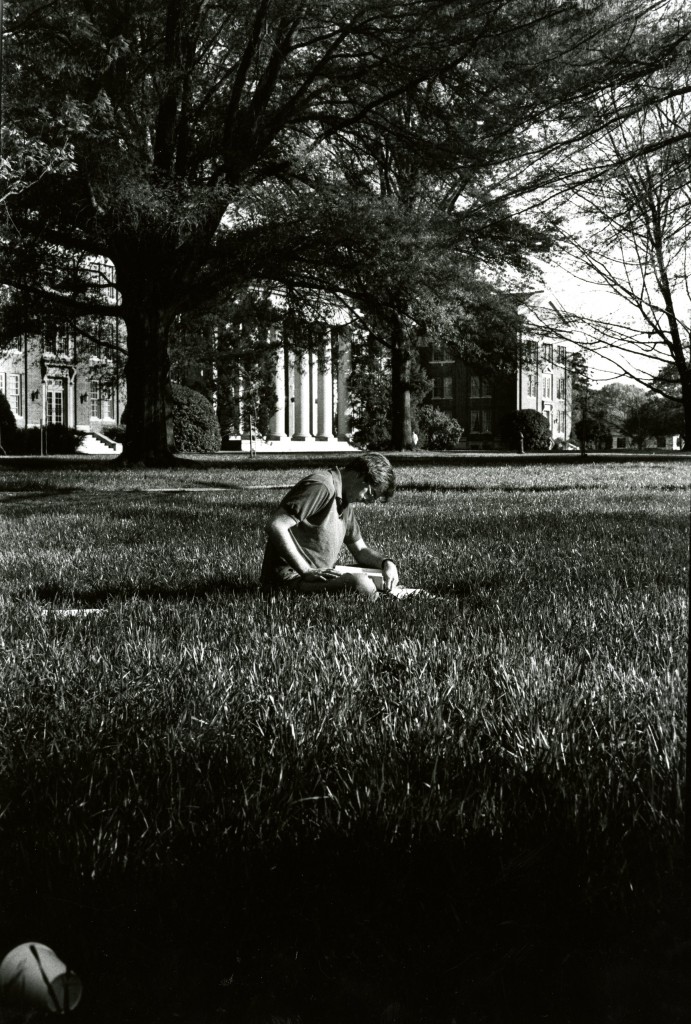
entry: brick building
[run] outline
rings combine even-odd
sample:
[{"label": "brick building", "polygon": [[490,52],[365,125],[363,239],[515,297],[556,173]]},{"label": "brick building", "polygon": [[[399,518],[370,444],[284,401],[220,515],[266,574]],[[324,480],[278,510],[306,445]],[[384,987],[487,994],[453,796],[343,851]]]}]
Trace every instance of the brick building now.
[{"label": "brick building", "polygon": [[[40,334],[22,334],[0,347],[0,392],[4,393],[19,429],[43,427],[58,424],[98,436],[103,430],[120,424],[125,404],[125,389],[121,370],[125,348],[124,327],[116,312],[118,298],[112,267],[105,260],[93,259],[82,267],[98,299],[113,308],[113,315],[93,317],[80,321],[80,329],[66,323],[60,326],[46,322]],[[113,444],[104,440],[108,448]]]},{"label": "brick building", "polygon": [[[479,373],[444,346],[435,345],[420,349],[421,362],[434,387],[430,399],[437,407],[453,415],[464,428],[463,446],[469,449],[502,448],[501,425],[505,415],[519,409],[534,409],[549,420],[553,440],[569,440],[572,423],[572,385],[570,359],[565,346],[531,340],[522,343],[523,350],[516,372]],[[266,445],[273,450],[298,450],[310,444],[314,449],[347,446],[358,417],[347,386],[351,362],[351,334],[350,329],[333,325],[301,353],[293,353],[287,343],[281,343],[280,327],[271,327],[274,405],[266,431]],[[220,380],[218,368],[210,364],[202,368],[193,361],[177,369],[177,379],[208,394],[216,406],[223,435],[229,446],[248,447],[251,421],[257,415],[251,388],[238,367],[215,393],[208,390],[207,381]]]},{"label": "brick building", "polygon": [[4,393],[20,429],[58,424],[88,432],[99,433],[105,428],[119,424],[124,408],[124,389],[117,360],[117,340],[121,328],[117,318],[102,326],[103,342],[85,340],[66,333],[56,332],[52,337],[22,336],[0,352],[0,392]]},{"label": "brick building", "polygon": [[[69,330],[45,330],[42,336],[24,336],[0,353],[0,392],[4,393],[20,429],[60,424],[95,435],[120,424],[126,400],[120,362],[124,352],[124,327],[116,314],[90,323],[89,336]],[[572,423],[571,357],[563,345],[528,337],[520,340],[518,366],[514,372],[477,370],[440,344],[421,349],[421,362],[433,386],[431,400],[437,407],[453,415],[464,429],[464,447],[472,450],[502,448],[501,424],[507,413],[532,408],[548,419],[553,440],[569,440]],[[350,447],[354,413],[348,388],[351,355],[351,334],[349,328],[333,324],[315,332],[308,347],[295,354],[277,326],[269,328],[274,401],[266,429],[266,443],[275,450],[295,450],[313,444],[315,448]],[[256,401],[253,383],[243,376],[239,363],[232,379],[221,381],[217,367],[189,356],[184,367],[178,367],[174,378],[206,393],[216,408],[225,441],[245,448],[256,427]],[[94,281],[114,308],[118,297],[108,266],[93,265]],[[553,303],[542,292],[537,304]],[[204,358],[213,360],[215,349],[212,344]],[[529,333],[529,312],[525,324]]]},{"label": "brick building", "polygon": [[423,365],[433,384],[431,399],[434,405],[454,416],[464,429],[464,444],[469,449],[492,449],[502,447],[501,427],[504,416],[518,410],[534,409],[549,421],[553,440],[567,441],[571,435],[573,395],[570,356],[565,347],[547,342],[529,341],[522,346],[517,369],[512,373],[479,371],[460,359],[445,346],[431,345],[421,353]]}]

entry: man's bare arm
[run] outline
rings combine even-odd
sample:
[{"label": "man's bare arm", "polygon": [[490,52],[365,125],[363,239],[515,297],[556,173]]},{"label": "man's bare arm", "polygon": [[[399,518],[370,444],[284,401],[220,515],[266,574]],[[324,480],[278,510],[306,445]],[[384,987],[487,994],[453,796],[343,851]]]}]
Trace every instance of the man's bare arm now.
[{"label": "man's bare arm", "polygon": [[393,561],[377,550],[367,546],[362,538],[348,545],[349,550],[359,565],[366,568],[381,569],[383,578],[384,589],[390,590],[398,584],[399,579],[397,567]]},{"label": "man's bare arm", "polygon": [[267,526],[267,536],[281,556],[302,576],[309,574],[321,576],[323,571],[313,568],[302,555],[292,536],[291,530],[299,520],[287,513],[279,511],[272,515]]}]

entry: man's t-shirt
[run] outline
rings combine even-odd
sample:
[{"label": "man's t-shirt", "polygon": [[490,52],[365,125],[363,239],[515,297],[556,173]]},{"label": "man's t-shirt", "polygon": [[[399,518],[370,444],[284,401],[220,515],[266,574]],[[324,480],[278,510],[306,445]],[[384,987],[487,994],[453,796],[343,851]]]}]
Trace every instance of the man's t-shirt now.
[{"label": "man's t-shirt", "polygon": [[[292,537],[304,558],[314,569],[328,569],[336,564],[343,544],[350,544],[360,539],[361,534],[352,505],[342,505],[342,481],[339,469],[328,469],[316,471],[296,484],[281,501],[279,509],[295,518],[297,522],[291,530]],[[261,574],[261,582],[263,587],[287,583],[299,576],[295,569],[284,559],[269,539],[265,551]]]}]

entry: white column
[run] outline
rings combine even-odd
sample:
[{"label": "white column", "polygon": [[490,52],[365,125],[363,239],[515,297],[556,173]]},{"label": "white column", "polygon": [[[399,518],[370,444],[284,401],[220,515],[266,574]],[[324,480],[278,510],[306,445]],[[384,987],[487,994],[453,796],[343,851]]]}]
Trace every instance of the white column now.
[{"label": "white column", "polygon": [[309,355],[306,351],[299,355],[295,355],[294,381],[295,387],[295,430],[292,436],[292,440],[303,441],[312,438],[309,430],[310,416]]},{"label": "white column", "polygon": [[349,400],[347,380],[350,369],[350,337],[348,328],[339,328],[338,333],[338,361],[337,384],[337,435],[339,441],[347,441]]},{"label": "white column", "polygon": [[242,440],[249,440],[250,436],[249,429],[245,423],[245,410],[244,386],[241,378],[239,377],[237,387],[238,417],[238,433]]},{"label": "white column", "polygon": [[[249,441],[251,447],[252,439],[252,428],[257,429],[254,420],[254,414],[251,378],[247,374],[244,368],[239,366],[240,388],[242,397],[241,412],[241,436],[243,441]],[[250,342],[250,332],[247,324],[243,321],[239,326],[240,340],[243,348],[248,349]]]},{"label": "white column", "polygon": [[333,441],[333,390],[331,352],[331,338],[329,333],[323,340],[318,353],[317,364],[317,428],[316,439],[320,441]]},{"label": "white column", "polygon": [[[286,440],[285,419],[286,408],[285,403],[285,354],[282,342],[276,350],[275,388],[276,394],[276,405],[274,414],[271,418],[269,426],[268,439],[274,441]],[[275,341],[276,329],[272,327],[271,332],[272,341]]]},{"label": "white column", "polygon": [[318,348],[315,334],[313,333],[312,342],[309,355],[309,388],[310,398],[309,402],[310,414],[309,430],[314,437],[318,431],[317,420],[317,376],[318,372],[317,367],[317,354]]},{"label": "white column", "polygon": [[67,426],[71,428],[75,428],[77,423],[76,393],[74,376],[70,375],[67,381],[66,395],[67,411]]},{"label": "white column", "polygon": [[42,394],[41,399],[42,403],[41,422],[40,426],[41,430],[40,441],[40,455],[46,454],[47,448],[47,437],[45,433],[47,426],[47,379],[44,377],[42,381]]},{"label": "white column", "polygon": [[287,426],[289,438],[295,433],[295,356],[289,349],[287,355],[287,375],[288,397],[288,422]]}]

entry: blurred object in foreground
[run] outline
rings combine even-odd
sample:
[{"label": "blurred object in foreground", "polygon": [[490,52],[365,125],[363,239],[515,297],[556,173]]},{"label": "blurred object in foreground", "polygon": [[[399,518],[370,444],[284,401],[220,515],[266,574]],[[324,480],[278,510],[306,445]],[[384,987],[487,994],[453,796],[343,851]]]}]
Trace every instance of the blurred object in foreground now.
[{"label": "blurred object in foreground", "polygon": [[81,999],[82,991],[81,981],[75,973],[68,970],[66,966],[50,948],[40,943],[25,943],[9,951],[0,964],[0,993],[2,999],[17,1005],[47,1010],[58,1013],[66,1013],[75,1009]]}]

